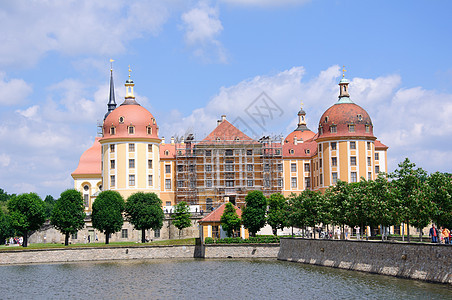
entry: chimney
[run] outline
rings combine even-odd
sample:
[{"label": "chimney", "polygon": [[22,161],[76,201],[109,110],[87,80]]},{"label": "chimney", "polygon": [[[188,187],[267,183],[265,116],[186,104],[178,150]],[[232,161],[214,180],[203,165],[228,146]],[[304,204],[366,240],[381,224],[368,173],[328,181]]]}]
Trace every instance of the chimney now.
[{"label": "chimney", "polygon": [[226,115],[222,115],[221,118],[221,122],[225,121],[226,119]]},{"label": "chimney", "polygon": [[294,145],[297,145],[298,141],[297,142],[297,137],[294,137]]},{"label": "chimney", "polygon": [[171,143],[173,146],[175,141],[174,137],[171,137]]},{"label": "chimney", "polygon": [[281,140],[281,145],[284,145],[284,137],[282,137]]},{"label": "chimney", "polygon": [[181,144],[184,144],[184,137],[182,137],[181,140]]},{"label": "chimney", "polygon": [[217,126],[219,126],[220,125],[222,121],[221,120],[217,120]]},{"label": "chimney", "polygon": [[165,145],[165,137],[162,137],[162,139],[161,144],[164,145]]}]

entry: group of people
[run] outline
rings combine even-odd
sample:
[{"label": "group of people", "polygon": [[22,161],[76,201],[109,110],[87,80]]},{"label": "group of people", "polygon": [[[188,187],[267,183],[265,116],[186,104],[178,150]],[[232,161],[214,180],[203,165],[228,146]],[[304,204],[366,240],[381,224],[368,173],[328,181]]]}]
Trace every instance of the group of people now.
[{"label": "group of people", "polygon": [[445,227],[436,228],[434,224],[433,223],[431,229],[430,227],[429,236],[431,237],[432,243],[451,244],[452,236],[452,232],[448,229]]},{"label": "group of people", "polygon": [[23,237],[10,237],[8,242],[8,240],[5,241],[6,246],[7,245],[17,245],[21,246],[23,243]]}]

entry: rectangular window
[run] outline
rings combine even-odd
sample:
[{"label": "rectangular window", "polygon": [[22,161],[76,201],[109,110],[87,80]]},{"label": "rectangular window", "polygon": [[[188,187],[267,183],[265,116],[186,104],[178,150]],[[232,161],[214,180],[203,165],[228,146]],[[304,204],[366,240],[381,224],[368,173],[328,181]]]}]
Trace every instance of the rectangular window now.
[{"label": "rectangular window", "polygon": [[365,132],[368,133],[370,132],[370,126],[369,125],[365,125]]},{"label": "rectangular window", "polygon": [[332,175],[332,183],[334,184],[338,183],[337,182],[338,177],[337,172],[333,172]]},{"label": "rectangular window", "polygon": [[251,164],[247,164],[247,170],[248,172],[252,172],[253,170],[253,165]]},{"label": "rectangular window", "polygon": [[171,201],[166,201],[166,206],[171,206]]},{"label": "rectangular window", "polygon": [[332,125],[331,127],[330,125],[330,132],[333,133],[337,133],[337,126],[336,125]]},{"label": "rectangular window", "polygon": [[248,187],[252,187],[254,184],[253,185],[253,180],[247,180],[247,185]]},{"label": "rectangular window", "polygon": [[320,174],[320,178],[319,176],[320,181],[320,185],[324,184],[323,183],[323,174]]},{"label": "rectangular window", "polygon": [[148,184],[149,186],[153,186],[153,175],[148,175]]},{"label": "rectangular window", "polygon": [[111,175],[110,178],[110,184],[111,186],[115,186],[115,175]]},{"label": "rectangular window", "polygon": [[233,172],[234,170],[234,164],[233,166],[232,161],[226,161],[225,170],[227,172]]},{"label": "rectangular window", "polygon": [[129,175],[129,186],[135,186],[135,175]]},{"label": "rectangular window", "polygon": [[206,173],[207,172],[211,172],[212,170],[212,165],[206,165],[205,168]]},{"label": "rectangular window", "polygon": [[71,239],[73,240],[77,239],[77,232],[71,234]]},{"label": "rectangular window", "polygon": [[89,196],[88,194],[84,194],[84,205],[85,207],[89,207]]},{"label": "rectangular window", "polygon": [[375,173],[378,174],[380,173],[380,167],[379,166],[375,166]]},{"label": "rectangular window", "polygon": [[206,182],[206,187],[212,187],[212,180],[211,179],[207,179]]},{"label": "rectangular window", "polygon": [[147,134],[150,135],[152,134],[152,127],[148,126],[146,127],[147,129]]},{"label": "rectangular window", "polygon": [[318,147],[318,151],[321,152],[322,152],[322,144],[319,144]]},{"label": "rectangular window", "polygon": [[177,182],[177,186],[178,188],[182,188],[183,186],[183,181],[182,180],[178,180]]},{"label": "rectangular window", "polygon": [[350,159],[350,165],[355,166],[356,166],[356,157],[355,156],[351,156]]},{"label": "rectangular window", "polygon": [[183,165],[177,165],[177,171],[179,172],[183,172]]},{"label": "rectangular window", "polygon": [[212,151],[210,150],[206,150],[205,152],[205,156],[212,156]]},{"label": "rectangular window", "polygon": [[357,182],[357,172],[351,172],[351,182]]},{"label": "rectangular window", "polygon": [[369,142],[367,142],[367,150],[371,150],[371,143]]},{"label": "rectangular window", "polygon": [[129,152],[134,152],[135,150],[135,144],[131,143],[129,145]]},{"label": "rectangular window", "polygon": [[148,152],[152,152],[152,144],[148,144]]},{"label": "rectangular window", "polygon": [[225,151],[225,155],[228,156],[232,156],[233,154],[233,150],[232,149],[228,149]]},{"label": "rectangular window", "polygon": [[253,153],[253,151],[251,150],[246,150],[246,155],[252,155]]},{"label": "rectangular window", "polygon": [[126,229],[122,229],[121,232],[121,238],[126,239],[128,238],[128,230]]},{"label": "rectangular window", "polygon": [[337,142],[331,142],[331,150],[337,150]]},{"label": "rectangular window", "polygon": [[351,124],[349,126],[348,124],[349,130],[349,132],[355,132],[355,125]]},{"label": "rectangular window", "polygon": [[129,126],[128,129],[128,133],[130,134],[134,134],[134,126]]},{"label": "rectangular window", "polygon": [[319,161],[319,167],[322,168],[323,166],[323,161],[321,158]]},{"label": "rectangular window", "polygon": [[232,180],[226,180],[226,187],[234,187],[234,181]]},{"label": "rectangular window", "polygon": [[337,157],[332,157],[332,161],[330,162],[332,162],[332,166],[337,166]]},{"label": "rectangular window", "polygon": [[372,173],[370,172],[368,172],[368,179],[367,177],[368,181],[372,180]]},{"label": "rectangular window", "polygon": [[154,238],[160,238],[160,229],[155,229],[154,232]]},{"label": "rectangular window", "polygon": [[354,141],[350,141],[350,149],[356,149],[356,142]]},{"label": "rectangular window", "polygon": [[115,135],[115,127],[111,127],[110,130],[110,135]]},{"label": "rectangular window", "polygon": [[375,160],[378,161],[379,159],[379,154],[377,151],[375,154]]},{"label": "rectangular window", "polygon": [[296,163],[291,163],[291,172],[296,172]]},{"label": "rectangular window", "polygon": [[152,169],[153,167],[153,163],[152,159],[149,159],[148,162],[148,169]]},{"label": "rectangular window", "polygon": [[278,179],[277,182],[278,187],[282,187],[283,185],[283,180],[282,179]]},{"label": "rectangular window", "polygon": [[115,169],[115,160],[110,160],[110,167],[111,169]]},{"label": "rectangular window", "polygon": [[305,163],[304,166],[304,171],[306,172],[310,172],[310,164],[309,163]]},{"label": "rectangular window", "polygon": [[135,159],[129,159],[129,168],[135,168]]},{"label": "rectangular window", "polygon": [[110,146],[110,152],[113,153],[115,152],[115,146],[116,145],[112,144]]},{"label": "rectangular window", "polygon": [[283,172],[283,165],[282,164],[278,164],[278,172]]},{"label": "rectangular window", "polygon": [[265,164],[264,167],[264,172],[269,172],[270,170],[270,165],[269,164]]},{"label": "rectangular window", "polygon": [[371,164],[371,157],[367,157],[367,165],[370,166]]},{"label": "rectangular window", "polygon": [[170,174],[171,172],[171,165],[165,165],[165,172],[166,174]]},{"label": "rectangular window", "polygon": [[171,179],[165,179],[165,189],[170,190],[171,188]]},{"label": "rectangular window", "polygon": [[297,188],[297,179],[296,177],[292,177],[291,180],[291,188]]},{"label": "rectangular window", "polygon": [[308,177],[309,178],[305,178],[305,188],[310,188],[311,183],[310,182],[310,178]]}]

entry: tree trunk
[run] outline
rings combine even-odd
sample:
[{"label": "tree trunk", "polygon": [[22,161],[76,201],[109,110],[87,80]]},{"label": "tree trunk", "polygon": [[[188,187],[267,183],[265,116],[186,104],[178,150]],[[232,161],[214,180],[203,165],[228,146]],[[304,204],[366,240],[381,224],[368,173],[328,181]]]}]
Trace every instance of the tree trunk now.
[{"label": "tree trunk", "polygon": [[105,244],[109,244],[109,234],[107,231],[105,234],[105,240],[106,240]]},{"label": "tree trunk", "polygon": [[28,231],[25,231],[23,237],[23,242],[22,246],[25,247],[29,246],[28,245]]},{"label": "tree trunk", "polygon": [[145,243],[146,242],[145,235],[145,229],[142,229],[142,238],[141,239],[142,243]]},{"label": "tree trunk", "polygon": [[292,227],[292,237],[294,237],[293,226]]},{"label": "tree trunk", "polygon": [[275,236],[277,236],[277,229],[276,228],[272,228],[273,234]]},{"label": "tree trunk", "polygon": [[410,242],[410,229],[409,220],[407,223],[407,241]]},{"label": "tree trunk", "polygon": [[403,221],[401,227],[402,225],[402,241],[404,241],[404,224]]},{"label": "tree trunk", "polygon": [[71,233],[68,232],[66,233],[65,234],[65,246],[68,246],[69,242],[69,234]]},{"label": "tree trunk", "polygon": [[381,232],[381,236],[383,242],[384,240],[384,230],[383,225],[380,225],[381,231],[380,229]]}]

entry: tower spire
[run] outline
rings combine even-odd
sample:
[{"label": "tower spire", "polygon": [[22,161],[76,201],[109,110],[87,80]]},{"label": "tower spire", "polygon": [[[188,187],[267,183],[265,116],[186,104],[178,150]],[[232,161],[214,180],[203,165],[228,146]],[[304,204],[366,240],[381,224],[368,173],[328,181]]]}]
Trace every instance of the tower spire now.
[{"label": "tower spire", "polygon": [[345,78],[345,74],[346,70],[344,65],[342,68],[342,78],[339,83],[340,91],[338,99],[339,97],[339,99],[337,103],[335,104],[348,103],[353,103],[350,98],[350,95],[348,89],[349,82],[348,79]]},{"label": "tower spire", "polygon": [[298,126],[296,130],[297,131],[301,131],[310,130],[307,128],[306,117],[306,113],[303,109],[303,103],[301,100],[300,110],[298,113]]},{"label": "tower spire", "polygon": [[111,73],[110,80],[110,88],[109,101],[107,105],[108,109],[107,113],[105,114],[104,119],[105,120],[108,115],[116,108],[115,95],[114,89],[113,72],[112,63],[115,61],[112,59],[110,59],[111,66],[110,73]]}]

